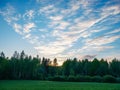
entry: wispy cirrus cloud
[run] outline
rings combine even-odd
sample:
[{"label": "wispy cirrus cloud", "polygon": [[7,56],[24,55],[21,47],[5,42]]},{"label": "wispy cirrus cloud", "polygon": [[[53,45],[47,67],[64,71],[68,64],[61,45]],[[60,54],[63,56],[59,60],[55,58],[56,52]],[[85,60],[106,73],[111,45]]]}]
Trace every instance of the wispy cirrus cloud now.
[{"label": "wispy cirrus cloud", "polygon": [[117,36],[104,36],[98,37],[92,40],[86,42],[87,46],[88,44],[91,45],[102,45],[106,44],[111,43],[120,38],[120,35],[115,35]]},{"label": "wispy cirrus cloud", "polygon": [[116,29],[110,32],[106,33],[107,34],[113,34],[120,33],[120,28]]},{"label": "wispy cirrus cloud", "polygon": [[49,6],[40,7],[39,11],[38,12],[39,14],[43,14],[47,16],[48,15],[54,13],[55,13],[59,10],[53,6],[55,5],[47,5]]},{"label": "wispy cirrus cloud", "polygon": [[34,19],[35,11],[33,10],[30,10],[26,11],[26,12],[23,16],[24,19],[31,20],[33,17]]},{"label": "wispy cirrus cloud", "polygon": [[13,27],[17,33],[21,35],[22,33],[21,29],[22,29],[21,25],[20,25],[16,23],[15,24],[14,22]]},{"label": "wispy cirrus cloud", "polygon": [[24,24],[23,31],[25,33],[30,33],[32,28],[36,27],[35,26],[35,24],[33,23],[27,23],[29,24]]},{"label": "wispy cirrus cloud", "polygon": [[120,38],[120,35],[112,36],[108,36],[104,35],[106,36],[102,36],[92,39],[85,40],[85,45],[81,48],[76,51],[79,52],[88,52],[95,51],[99,52],[104,51],[108,49],[112,49],[116,47],[112,46],[113,45],[107,45],[114,42],[118,39]]},{"label": "wispy cirrus cloud", "polygon": [[[102,6],[100,1],[93,0],[93,1],[89,0],[85,1],[86,0],[71,0],[67,2],[65,0],[61,0],[59,3],[57,2],[52,3],[52,1],[49,3],[50,0],[36,0],[36,4],[35,2],[36,8],[31,9],[27,8],[24,13],[20,13],[16,11],[14,7],[9,5],[4,8],[4,11],[1,10],[0,13],[4,18],[13,28],[13,29],[25,39],[29,42],[34,45],[34,47],[39,53],[40,54],[44,56],[44,55],[49,57],[54,55],[59,57],[63,56],[68,57],[73,56],[78,57],[85,52],[89,52],[85,54],[87,54],[98,51],[100,52],[111,49],[115,48],[115,46],[113,45],[108,45],[119,39],[120,37],[119,35],[112,35],[110,34],[120,33],[119,29],[115,29],[115,26],[118,25],[120,16],[120,5],[115,1],[109,0],[111,1],[102,2]],[[111,4],[113,2],[116,4]]]},{"label": "wispy cirrus cloud", "polygon": [[64,17],[60,16],[50,16],[50,19],[53,20],[57,21],[62,19]]},{"label": "wispy cirrus cloud", "polygon": [[9,4],[6,5],[8,6],[3,9],[5,10],[0,10],[0,14],[5,17],[4,20],[9,24],[14,23],[12,22],[18,21],[21,17],[21,15],[19,14],[16,15],[15,8],[13,7]]},{"label": "wispy cirrus cloud", "polygon": [[[32,15],[33,11],[30,11],[26,13],[26,11],[23,15],[19,13],[18,13],[14,7],[9,4],[6,4],[8,5],[4,8],[0,10],[0,14],[3,16],[5,21],[11,26],[12,26],[12,27],[15,31],[16,32],[22,36],[24,39],[24,37],[28,39],[27,40],[31,43],[39,42],[37,41],[38,37],[33,35],[32,33],[31,35],[31,31],[34,27],[35,29],[35,23],[34,23],[30,21],[29,21],[25,23],[24,20],[25,16],[27,16],[26,19],[29,19],[33,17]],[[20,23],[21,22],[23,23]]]}]

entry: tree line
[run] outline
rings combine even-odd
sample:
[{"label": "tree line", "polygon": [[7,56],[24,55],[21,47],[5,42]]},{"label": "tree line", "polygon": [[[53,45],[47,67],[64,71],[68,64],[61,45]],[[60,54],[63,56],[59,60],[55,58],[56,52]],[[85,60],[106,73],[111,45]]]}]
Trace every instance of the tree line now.
[{"label": "tree line", "polygon": [[106,82],[119,82],[120,80],[120,61],[117,59],[116,58],[109,62],[103,59],[99,60],[96,58],[90,61],[88,59],[80,60],[76,59],[78,58],[70,59],[65,60],[61,66],[58,66],[57,58],[56,58],[52,61],[48,58],[42,57],[44,58],[40,58],[38,55],[35,57],[30,56],[26,55],[24,51],[23,51],[20,53],[19,54],[16,50],[11,58],[6,57],[3,51],[0,54],[0,79],[9,79],[13,80],[14,79],[18,80],[21,79],[44,80],[61,81],[87,81]]}]

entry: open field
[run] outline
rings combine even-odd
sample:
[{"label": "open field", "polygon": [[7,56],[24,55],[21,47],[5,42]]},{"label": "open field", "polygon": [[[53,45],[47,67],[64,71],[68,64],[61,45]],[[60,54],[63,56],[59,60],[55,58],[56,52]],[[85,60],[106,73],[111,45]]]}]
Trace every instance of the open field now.
[{"label": "open field", "polygon": [[88,83],[72,82],[58,82],[44,81],[24,80],[2,80],[4,81],[0,81],[0,90],[120,90],[120,84],[102,83]]}]

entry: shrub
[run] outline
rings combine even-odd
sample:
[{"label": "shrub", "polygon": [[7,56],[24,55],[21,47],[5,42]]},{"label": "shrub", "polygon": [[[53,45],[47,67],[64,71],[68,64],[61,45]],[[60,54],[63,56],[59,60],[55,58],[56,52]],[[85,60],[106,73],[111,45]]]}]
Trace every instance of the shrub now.
[{"label": "shrub", "polygon": [[102,77],[100,76],[93,76],[92,78],[92,82],[102,82]]},{"label": "shrub", "polygon": [[116,82],[119,83],[120,83],[120,77],[118,78],[116,78]]},{"label": "shrub", "polygon": [[74,82],[76,81],[76,77],[74,76],[69,76],[67,79],[67,81]]},{"label": "shrub", "polygon": [[49,77],[48,80],[53,81],[66,81],[66,78],[63,76],[55,76],[53,77]]},{"label": "shrub", "polygon": [[83,82],[91,82],[92,80],[91,76],[84,76],[83,80],[85,81]]},{"label": "shrub", "polygon": [[77,76],[76,79],[77,82],[91,82],[92,80],[91,76]]},{"label": "shrub", "polygon": [[115,83],[116,82],[116,78],[113,76],[109,75],[105,75],[103,78],[103,82],[111,83]]}]

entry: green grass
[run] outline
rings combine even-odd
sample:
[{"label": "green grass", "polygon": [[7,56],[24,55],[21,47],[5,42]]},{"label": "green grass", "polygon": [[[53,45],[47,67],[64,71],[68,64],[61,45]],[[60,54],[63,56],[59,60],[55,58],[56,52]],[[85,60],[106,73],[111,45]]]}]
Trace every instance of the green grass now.
[{"label": "green grass", "polygon": [[72,82],[60,82],[44,81],[36,81],[32,80],[34,81],[30,80],[4,80],[0,81],[0,90],[120,90],[120,84],[103,83],[88,83]]}]

